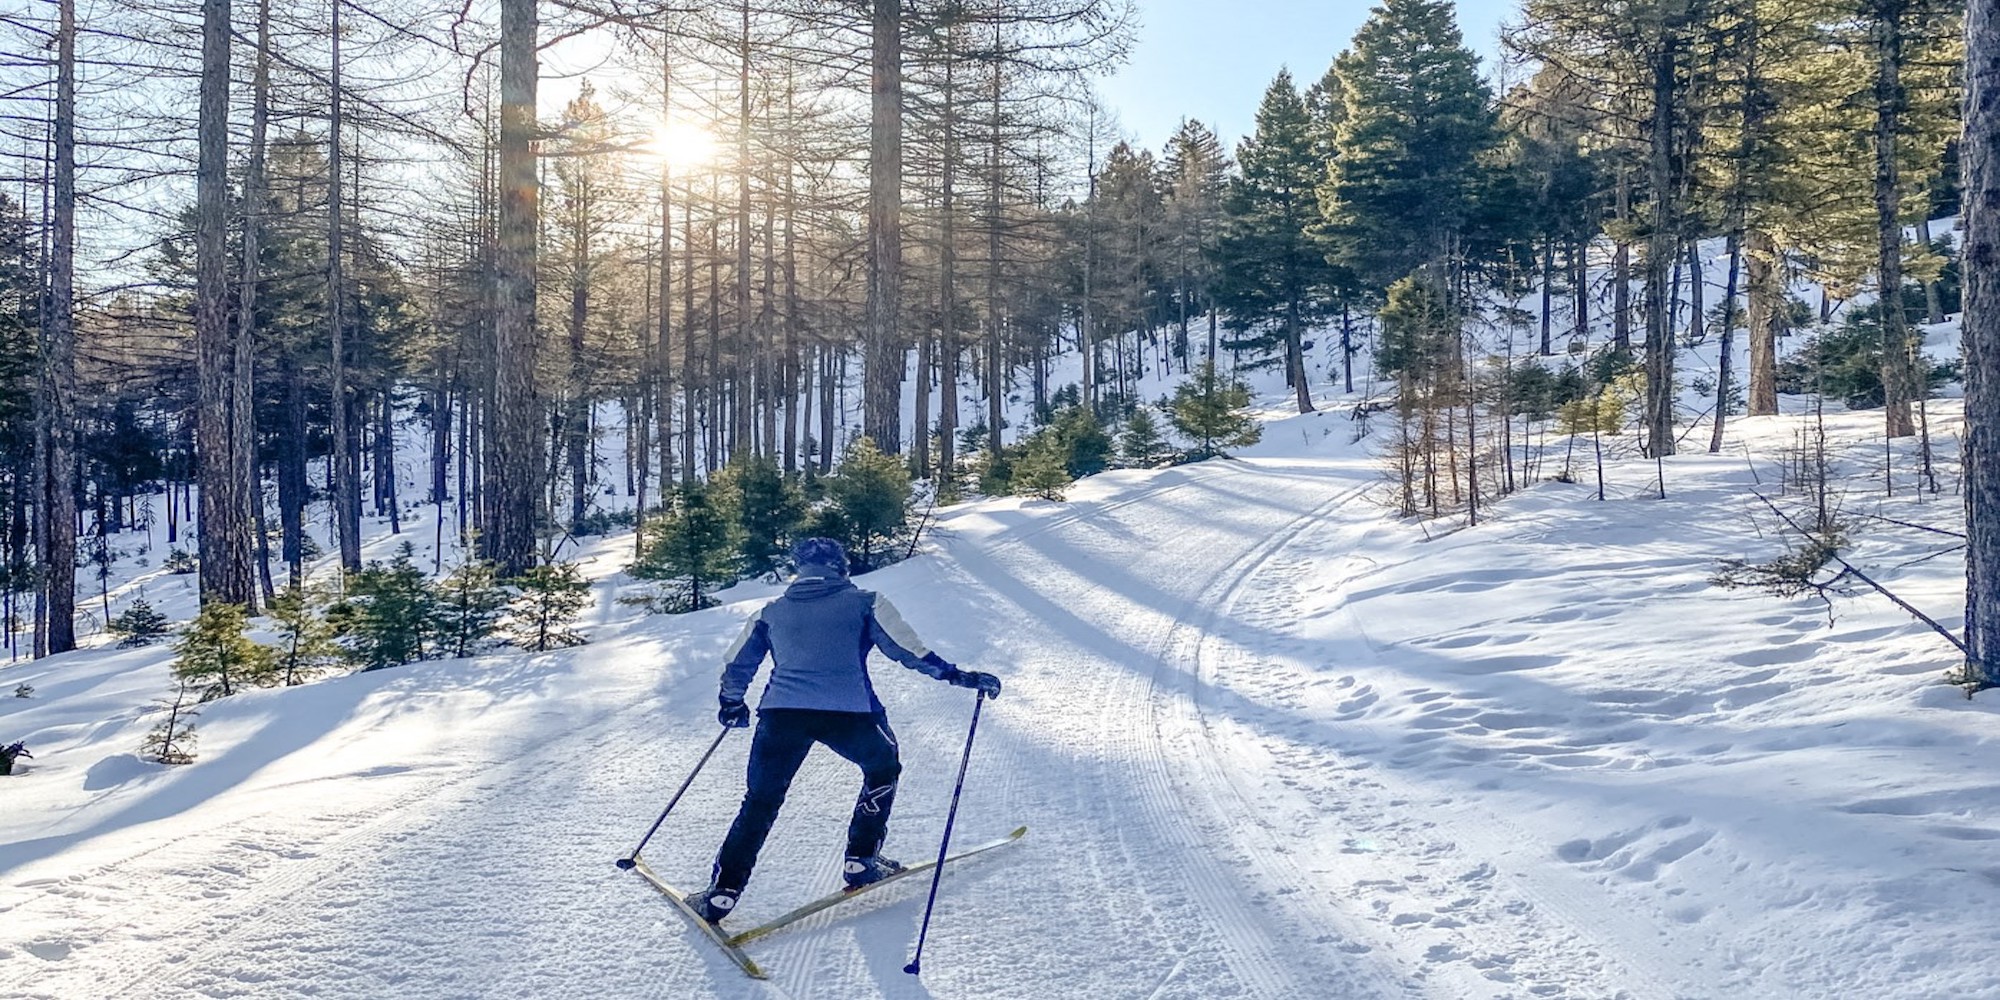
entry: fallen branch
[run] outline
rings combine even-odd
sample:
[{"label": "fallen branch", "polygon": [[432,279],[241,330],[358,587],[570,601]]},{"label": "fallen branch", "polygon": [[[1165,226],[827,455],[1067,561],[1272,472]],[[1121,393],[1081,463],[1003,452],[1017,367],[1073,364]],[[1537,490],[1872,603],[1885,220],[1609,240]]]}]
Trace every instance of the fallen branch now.
[{"label": "fallen branch", "polygon": [[[1835,552],[1829,552],[1829,557],[1842,566],[1845,574],[1853,576],[1890,600],[1913,617],[1924,623],[1948,641],[1963,655],[1968,655],[1968,650],[1963,640],[1944,627],[1935,620],[1889,590]],[[1790,527],[1802,535],[1811,536],[1798,523],[1761,492],[1753,489],[1752,493]]]}]

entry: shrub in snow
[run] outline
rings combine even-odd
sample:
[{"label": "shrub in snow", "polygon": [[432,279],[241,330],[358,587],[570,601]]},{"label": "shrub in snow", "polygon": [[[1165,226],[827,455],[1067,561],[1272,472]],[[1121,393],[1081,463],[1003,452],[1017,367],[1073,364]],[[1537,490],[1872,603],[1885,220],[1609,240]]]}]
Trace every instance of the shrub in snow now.
[{"label": "shrub in snow", "polygon": [[176,575],[183,575],[195,573],[198,568],[198,562],[195,555],[184,550],[172,549],[162,565],[166,572]]},{"label": "shrub in snow", "polygon": [[[1873,409],[1884,405],[1881,361],[1882,341],[1879,307],[1873,303],[1851,311],[1841,326],[1828,329],[1807,341],[1802,350],[1779,363],[1778,386],[1782,392],[1803,395],[1818,393],[1843,402],[1849,409]],[[1938,365],[1925,358],[1922,363],[1930,386],[1934,388],[1957,376],[1956,364]]]},{"label": "shrub in snow", "polygon": [[12,775],[16,759],[26,757],[32,759],[33,755],[27,751],[24,743],[18,741],[10,745],[0,746],[0,776]]},{"label": "shrub in snow", "polygon": [[183,680],[171,702],[161,701],[158,707],[168,714],[143,738],[141,750],[142,755],[162,764],[185,764],[194,762],[193,750],[196,734],[192,721],[199,711],[185,703],[190,686]]},{"label": "shrub in snow", "polygon": [[478,651],[495,632],[511,597],[510,591],[498,582],[496,566],[485,560],[468,560],[434,586],[435,607],[433,622],[441,655],[463,657]]},{"label": "shrub in snow", "polygon": [[510,635],[516,645],[534,652],[583,644],[588,640],[570,627],[589,600],[589,586],[572,563],[537,565],[513,580],[519,594],[513,602],[510,623]]},{"label": "shrub in snow", "polygon": [[36,690],[31,685],[24,683],[17,686],[14,690],[14,697],[19,698],[31,698]]},{"label": "shrub in snow", "polygon": [[271,601],[267,610],[277,642],[271,651],[272,668],[279,682],[287,686],[300,684],[337,666],[342,659],[342,651],[335,639],[334,629],[319,612],[309,591],[293,585]]},{"label": "shrub in snow", "polygon": [[327,615],[351,660],[367,671],[422,660],[432,643],[437,615],[436,596],[424,572],[414,564],[412,547],[406,541],[390,563],[371,562],[361,572],[349,574],[346,597],[329,609]]},{"label": "shrub in snow", "polygon": [[178,642],[174,674],[184,684],[195,688],[203,701],[228,696],[245,687],[272,683],[276,678],[270,651],[247,638],[248,617],[242,606],[212,600],[205,604]]},{"label": "shrub in snow", "polygon": [[108,628],[111,633],[119,637],[118,648],[132,648],[150,645],[165,637],[169,631],[169,620],[151,606],[144,598],[140,596],[125,611],[110,620]]},{"label": "shrub in snow", "polygon": [[680,486],[671,493],[665,512],[648,526],[644,557],[631,568],[632,575],[641,579],[675,581],[675,593],[664,601],[669,611],[692,611],[713,605],[708,593],[735,580],[737,553],[735,517],[717,501],[724,500],[698,480]]}]

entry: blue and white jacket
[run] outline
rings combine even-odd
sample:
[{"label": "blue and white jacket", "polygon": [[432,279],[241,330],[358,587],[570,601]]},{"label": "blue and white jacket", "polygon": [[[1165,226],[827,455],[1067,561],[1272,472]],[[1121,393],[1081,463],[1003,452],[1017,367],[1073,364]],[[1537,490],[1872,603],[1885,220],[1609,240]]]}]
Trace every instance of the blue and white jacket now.
[{"label": "blue and white jacket", "polygon": [[767,653],[775,663],[758,708],[876,713],[883,710],[871,684],[866,661],[872,647],[907,667],[937,679],[956,669],[927,648],[884,596],[858,588],[838,571],[807,566],[789,588],[750,619],[728,653],[719,695],[723,701],[742,701]]}]

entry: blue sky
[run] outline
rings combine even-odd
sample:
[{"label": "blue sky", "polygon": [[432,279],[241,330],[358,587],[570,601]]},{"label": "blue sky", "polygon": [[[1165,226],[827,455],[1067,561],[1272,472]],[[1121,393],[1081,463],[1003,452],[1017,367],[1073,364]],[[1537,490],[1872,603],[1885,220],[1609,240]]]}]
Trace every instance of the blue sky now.
[{"label": "blue sky", "polygon": [[[1130,59],[1113,77],[1098,82],[1105,104],[1115,111],[1128,136],[1156,151],[1184,117],[1200,119],[1216,130],[1230,147],[1250,128],[1260,96],[1281,67],[1289,67],[1302,87],[1319,78],[1367,17],[1372,3],[1347,0],[1138,0],[1140,25]],[[1499,25],[1515,16],[1516,0],[1461,0],[1457,3],[1460,27],[1490,79],[1497,71]]]}]

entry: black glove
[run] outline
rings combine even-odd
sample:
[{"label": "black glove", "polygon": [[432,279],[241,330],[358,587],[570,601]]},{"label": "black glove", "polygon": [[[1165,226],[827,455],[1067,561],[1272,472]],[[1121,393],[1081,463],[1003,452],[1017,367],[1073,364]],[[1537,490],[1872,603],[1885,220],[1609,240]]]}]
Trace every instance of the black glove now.
[{"label": "black glove", "polygon": [[954,667],[940,678],[954,685],[979,691],[989,698],[998,698],[1002,687],[1000,679],[995,675],[985,672],[960,670]]},{"label": "black glove", "polygon": [[740,728],[749,727],[751,720],[751,713],[746,703],[740,700],[721,699],[717,718],[722,727]]}]

